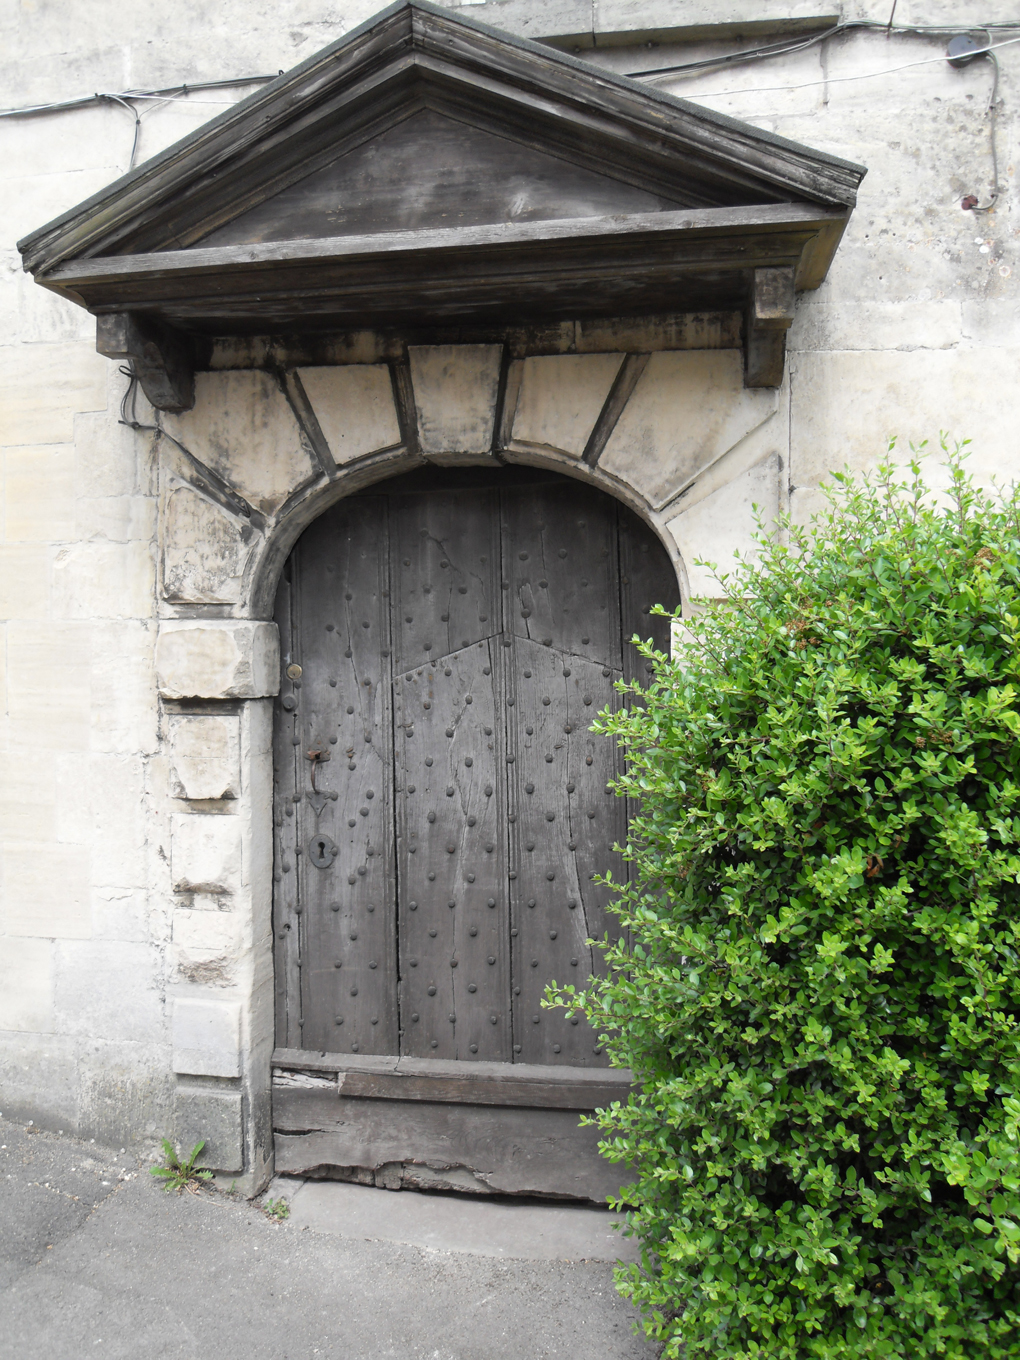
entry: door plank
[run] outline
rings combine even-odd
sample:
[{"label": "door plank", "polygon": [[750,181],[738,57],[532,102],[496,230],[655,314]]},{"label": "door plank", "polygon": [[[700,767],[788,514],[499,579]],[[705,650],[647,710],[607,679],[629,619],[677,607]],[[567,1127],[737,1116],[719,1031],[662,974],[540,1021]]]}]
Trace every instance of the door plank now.
[{"label": "door plank", "polygon": [[604,493],[577,483],[542,483],[515,489],[503,502],[503,577],[510,584],[511,620],[507,625],[515,635],[619,670],[621,663],[615,505]]},{"label": "door plank", "polygon": [[376,1074],[356,1072],[343,1074],[338,1089],[345,1098],[356,1097],[380,1099],[450,1102],[521,1107],[571,1109],[587,1112],[627,1098],[628,1090],[612,1084],[584,1087],[574,1083],[562,1083],[550,1080],[525,1082],[474,1080],[469,1075],[475,1064],[465,1064],[465,1073],[447,1077],[417,1077],[401,1074]]},{"label": "door plank", "polygon": [[509,984],[505,839],[505,751],[499,691],[500,652],[487,639],[397,678],[394,704],[398,735],[397,812],[402,1053],[467,1060],[509,1058],[511,1042],[507,997]]},{"label": "door plank", "polygon": [[552,1195],[603,1202],[631,1178],[627,1168],[608,1163],[598,1153],[599,1130],[579,1124],[577,1112],[553,1109],[492,1107],[436,1102],[336,1098],[313,1090],[288,1089],[274,1092],[274,1123],[277,1174],[309,1175],[324,1167],[378,1170],[399,1163],[445,1170],[462,1166],[493,1193]]},{"label": "door plank", "polygon": [[390,497],[392,575],[394,596],[393,632],[397,673],[405,672],[429,659],[448,655],[501,631],[498,538],[498,492],[493,489],[465,489],[454,491],[437,490],[413,496],[401,495]]},{"label": "door plank", "polygon": [[[275,705],[274,740],[274,883],[273,916],[277,1040],[293,1047],[301,1047],[301,906],[296,868],[297,862],[298,822],[294,798],[297,788],[297,755],[300,738],[295,711],[296,699],[290,680],[284,678]],[[292,660],[291,575],[294,563],[287,562],[277,595],[275,618],[280,631],[283,673]]]},{"label": "door plank", "polygon": [[590,974],[603,972],[602,954],[586,940],[619,934],[615,921],[605,910],[612,893],[594,879],[611,870],[618,882],[626,871],[611,847],[626,835],[625,808],[606,786],[616,772],[616,749],[612,741],[588,730],[597,711],[615,703],[613,684],[620,672],[518,638],[513,654],[515,760],[511,788],[511,908],[515,1055],[523,1062],[605,1066],[609,1063],[597,1036],[579,1014],[541,1008],[544,991],[549,982],[584,984]]},{"label": "door plank", "polygon": [[[303,1047],[377,1053],[394,1052],[398,1043],[395,968],[395,905],[392,818],[391,673],[385,498],[341,502],[309,527],[295,551],[294,628],[301,647],[294,654],[303,671],[294,688],[298,703],[299,880],[303,912],[302,987]],[[338,851],[328,868],[315,867],[311,853],[317,833],[330,837]],[[322,750],[330,759],[316,766],[317,793],[312,791],[312,750]]]},{"label": "door plank", "polygon": [[591,1071],[576,1067],[480,1061],[468,1063],[452,1060],[350,1055],[309,1055],[300,1050],[278,1050],[273,1054],[274,1090],[317,1087],[346,1098],[357,1097],[381,1099],[443,1101],[592,1111],[616,1101],[626,1101],[633,1085],[633,1074],[626,1070]]}]

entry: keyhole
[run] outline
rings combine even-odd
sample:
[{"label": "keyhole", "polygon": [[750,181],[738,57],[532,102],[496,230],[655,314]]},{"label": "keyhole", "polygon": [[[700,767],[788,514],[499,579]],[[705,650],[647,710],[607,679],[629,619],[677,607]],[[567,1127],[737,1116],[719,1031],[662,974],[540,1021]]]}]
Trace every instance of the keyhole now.
[{"label": "keyhole", "polygon": [[324,869],[331,866],[339,853],[339,848],[329,836],[323,833],[316,833],[311,839],[308,846],[308,856],[313,866],[320,869]]}]

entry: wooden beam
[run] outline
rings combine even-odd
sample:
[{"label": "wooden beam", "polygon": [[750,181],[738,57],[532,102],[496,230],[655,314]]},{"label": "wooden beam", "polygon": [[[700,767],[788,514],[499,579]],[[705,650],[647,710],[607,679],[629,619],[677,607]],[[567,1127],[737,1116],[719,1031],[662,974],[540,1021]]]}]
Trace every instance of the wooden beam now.
[{"label": "wooden beam", "polygon": [[272,1093],[276,1172],[290,1175],[327,1174],[341,1179],[411,1188],[472,1190],[478,1193],[554,1196],[601,1202],[618,1193],[634,1174],[626,1165],[606,1162],[598,1153],[599,1128],[580,1125],[578,1111],[544,1108],[494,1109],[473,1103],[351,1099],[315,1089],[282,1089]]},{"label": "wooden beam", "polygon": [[795,269],[791,267],[761,267],[754,270],[745,322],[745,386],[749,388],[776,388],[782,385],[785,368],[786,334],[794,318],[795,286]]},{"label": "wooden beam", "polygon": [[[726,208],[691,209],[593,217],[523,221],[312,239],[303,239],[120,255],[82,257],[59,265],[38,280],[55,291],[146,279],[164,281],[204,276],[241,275],[256,271],[264,286],[283,276],[265,266],[312,267],[334,261],[348,268],[356,259],[386,259],[388,268],[394,258],[409,253],[458,255],[466,250],[492,248],[503,250],[562,242],[576,248],[581,242],[604,241],[606,250],[618,253],[622,241],[635,238],[669,238],[673,249],[679,241],[729,240],[744,269],[756,261],[747,259],[750,238],[762,244],[768,236],[790,233],[809,239],[832,220],[846,221],[849,212],[801,202]],[[225,279],[217,287],[219,294],[230,295]]]},{"label": "wooden beam", "polygon": [[498,1062],[458,1062],[446,1060],[313,1053],[304,1050],[276,1049],[272,1067],[285,1073],[319,1073],[337,1076],[336,1095],[384,1100],[423,1101],[590,1111],[627,1098],[635,1079],[630,1071]]},{"label": "wooden beam", "polygon": [[752,324],[756,330],[788,330],[794,317],[794,270],[789,267],[761,267],[754,271],[752,306]]},{"label": "wooden beam", "polygon": [[492,224],[459,228],[406,231],[81,259],[59,266],[41,280],[49,288],[84,302],[92,311],[144,313],[189,334],[281,333],[383,325],[394,327],[457,320],[525,320],[744,308],[751,268],[796,268],[801,255],[834,214],[805,203]]},{"label": "wooden beam", "polygon": [[181,412],[193,408],[195,399],[194,362],[188,338],[158,321],[124,312],[103,314],[97,317],[97,351],[107,357],[126,362],[139,382],[146,397],[154,408],[169,412]]}]

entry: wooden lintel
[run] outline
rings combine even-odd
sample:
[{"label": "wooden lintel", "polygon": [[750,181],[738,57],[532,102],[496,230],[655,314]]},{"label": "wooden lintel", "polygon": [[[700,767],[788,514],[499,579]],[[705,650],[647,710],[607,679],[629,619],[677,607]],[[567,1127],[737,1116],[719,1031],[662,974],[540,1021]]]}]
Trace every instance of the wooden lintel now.
[{"label": "wooden lintel", "polygon": [[127,361],[153,408],[169,412],[181,412],[192,408],[195,400],[194,362],[188,338],[154,319],[119,312],[99,315],[97,319],[97,351],[107,357]]}]

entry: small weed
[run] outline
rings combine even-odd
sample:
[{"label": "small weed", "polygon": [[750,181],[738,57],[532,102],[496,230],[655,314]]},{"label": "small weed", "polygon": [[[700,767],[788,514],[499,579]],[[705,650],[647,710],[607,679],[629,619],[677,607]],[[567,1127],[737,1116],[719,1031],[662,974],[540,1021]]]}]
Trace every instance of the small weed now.
[{"label": "small weed", "polygon": [[182,1161],[169,1141],[164,1138],[161,1142],[166,1165],[151,1168],[151,1174],[164,1181],[164,1188],[167,1192],[187,1189],[192,1193],[197,1193],[200,1183],[211,1179],[213,1172],[196,1168],[196,1161],[205,1144],[204,1140],[196,1144],[187,1160]]},{"label": "small weed", "polygon": [[262,1209],[266,1216],[276,1222],[281,1222],[285,1220],[289,1217],[290,1210],[289,1205],[286,1200],[281,1198],[276,1200],[268,1199],[263,1202]]}]

